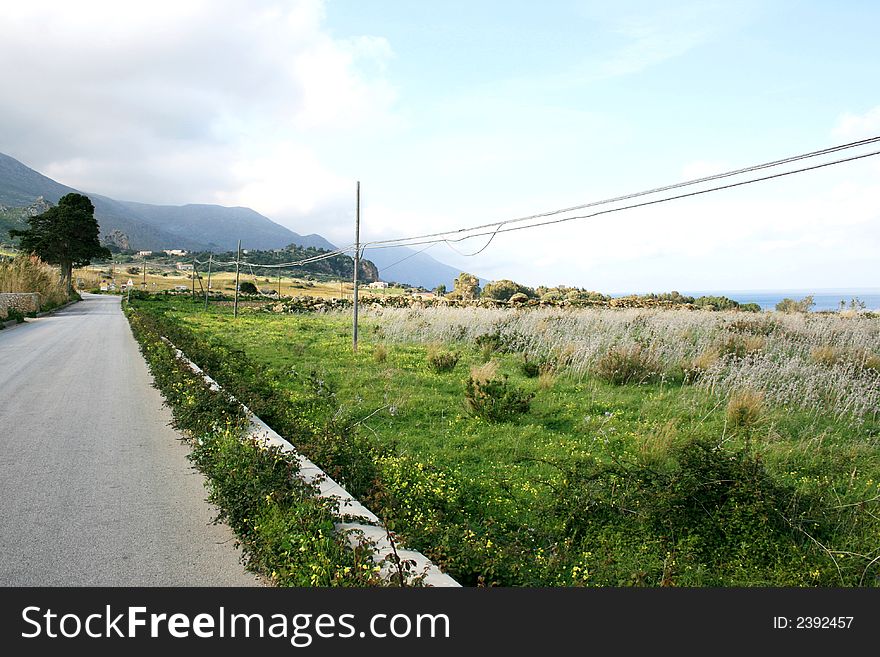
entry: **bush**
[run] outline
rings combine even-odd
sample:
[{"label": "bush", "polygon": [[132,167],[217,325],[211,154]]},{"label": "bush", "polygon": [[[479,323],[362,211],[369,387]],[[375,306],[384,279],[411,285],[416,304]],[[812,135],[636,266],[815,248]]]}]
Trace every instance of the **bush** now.
[{"label": "bush", "polygon": [[372,357],[373,355],[373,360],[377,363],[385,363],[388,354],[387,349],[384,345],[380,344],[374,347]]},{"label": "bush", "polygon": [[449,372],[453,370],[459,361],[460,355],[458,352],[453,352],[447,351],[435,346],[428,348],[427,356],[427,360],[430,367],[437,373]]},{"label": "bush", "polygon": [[541,365],[537,362],[529,360],[526,355],[520,365],[521,372],[528,378],[536,378],[541,372]]},{"label": "bush", "polygon": [[727,449],[702,438],[682,442],[673,438],[663,441],[656,458],[650,453],[641,464],[621,461],[607,464],[591,460],[576,463],[568,473],[566,491],[548,512],[562,522],[567,536],[578,538],[570,544],[589,547],[579,555],[577,572],[589,577],[589,584],[609,586],[724,586],[805,584],[809,570],[826,574],[819,584],[834,584],[824,551],[815,548],[810,537],[827,542],[828,527],[815,507],[815,501],[773,481],[759,456],[746,449]]},{"label": "bush", "polygon": [[497,374],[497,363],[491,361],[480,368],[474,368],[465,385],[465,398],[468,409],[473,415],[481,417],[493,422],[501,422],[511,420],[516,416],[528,412],[534,394],[521,391],[511,384],[506,374],[499,378]]},{"label": "bush", "polygon": [[660,365],[652,355],[636,344],[628,347],[624,346],[618,346],[611,349],[598,359],[595,369],[597,376],[616,385],[637,384],[643,384],[658,381],[662,372]]},{"label": "bush", "polygon": [[801,313],[809,312],[815,304],[812,294],[799,301],[794,300],[789,298],[785,298],[776,304],[775,308],[777,312],[792,313],[798,312]]},{"label": "bush", "polygon": [[245,281],[240,284],[239,289],[242,294],[258,294],[258,290],[255,284],[249,281]]}]

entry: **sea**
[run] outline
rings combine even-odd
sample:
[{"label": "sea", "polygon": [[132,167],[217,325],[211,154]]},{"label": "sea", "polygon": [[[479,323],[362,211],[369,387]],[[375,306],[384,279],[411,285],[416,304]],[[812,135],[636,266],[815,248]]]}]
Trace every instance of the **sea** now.
[{"label": "sea", "polygon": [[[742,304],[749,303],[756,303],[764,310],[774,310],[776,305],[785,298],[800,300],[811,294],[815,303],[811,311],[838,311],[842,300],[848,309],[851,301],[855,299],[864,303],[866,310],[880,311],[880,288],[842,288],[840,289],[761,290],[729,291],[692,291],[680,290],[681,294],[694,297],[707,296],[724,296]],[[622,293],[611,295],[616,297],[627,295]]]}]

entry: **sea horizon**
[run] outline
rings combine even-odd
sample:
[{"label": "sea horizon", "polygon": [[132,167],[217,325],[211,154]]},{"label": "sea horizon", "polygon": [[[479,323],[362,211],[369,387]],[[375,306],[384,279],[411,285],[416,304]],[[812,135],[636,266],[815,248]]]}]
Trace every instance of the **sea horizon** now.
[{"label": "sea horizon", "polygon": [[[811,311],[837,311],[842,300],[848,309],[851,300],[856,299],[864,303],[866,310],[880,310],[880,287],[850,288],[827,288],[766,289],[750,290],[679,290],[682,295],[695,297],[706,296],[724,296],[741,304],[756,303],[764,310],[774,310],[777,303],[786,298],[800,300],[811,294],[815,303]],[[651,294],[649,293],[611,293],[612,297],[628,296],[632,294]]]}]

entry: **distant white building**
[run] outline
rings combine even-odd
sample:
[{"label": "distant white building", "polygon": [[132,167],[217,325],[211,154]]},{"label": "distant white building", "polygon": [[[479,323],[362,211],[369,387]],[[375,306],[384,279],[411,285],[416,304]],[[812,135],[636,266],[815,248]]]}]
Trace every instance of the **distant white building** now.
[{"label": "distant white building", "polygon": [[165,249],[164,252],[166,255],[173,256],[186,256],[188,252],[186,250],[178,249]]},{"label": "distant white building", "polygon": [[388,289],[388,283],[383,281],[376,281],[366,285],[370,289]]},{"label": "distant white building", "polygon": [[189,263],[177,262],[176,265],[176,269],[178,270],[185,271],[189,271],[193,270],[193,264]]},{"label": "distant white building", "polygon": [[150,250],[141,250],[143,251],[138,251],[137,255],[140,256],[147,257],[145,256],[150,256],[154,253]]}]

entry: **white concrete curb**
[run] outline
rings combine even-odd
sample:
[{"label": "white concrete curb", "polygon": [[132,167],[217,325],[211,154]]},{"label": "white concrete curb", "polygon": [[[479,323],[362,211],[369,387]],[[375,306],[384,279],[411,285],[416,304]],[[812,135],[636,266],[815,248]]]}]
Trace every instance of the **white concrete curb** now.
[{"label": "white concrete curb", "polygon": [[[377,516],[349,494],[343,487],[328,476],[315,464],[297,452],[294,446],[276,432],[238,400],[232,397],[245,410],[250,423],[248,435],[269,445],[278,447],[283,452],[292,454],[299,464],[299,474],[307,483],[318,480],[319,496],[336,500],[338,513],[352,521],[336,523],[337,531],[346,531],[353,548],[358,542],[357,533],[361,533],[376,544],[375,562],[381,563],[383,575],[388,578],[395,574],[393,565],[384,558],[394,552],[388,533]],[[414,561],[413,575],[426,574],[424,585],[434,587],[461,587],[459,583],[443,572],[420,552],[404,549],[398,544],[395,549],[400,559]],[[174,349],[176,357],[202,378],[213,391],[222,391],[221,386],[194,363],[167,338],[161,337],[163,341]]]}]

